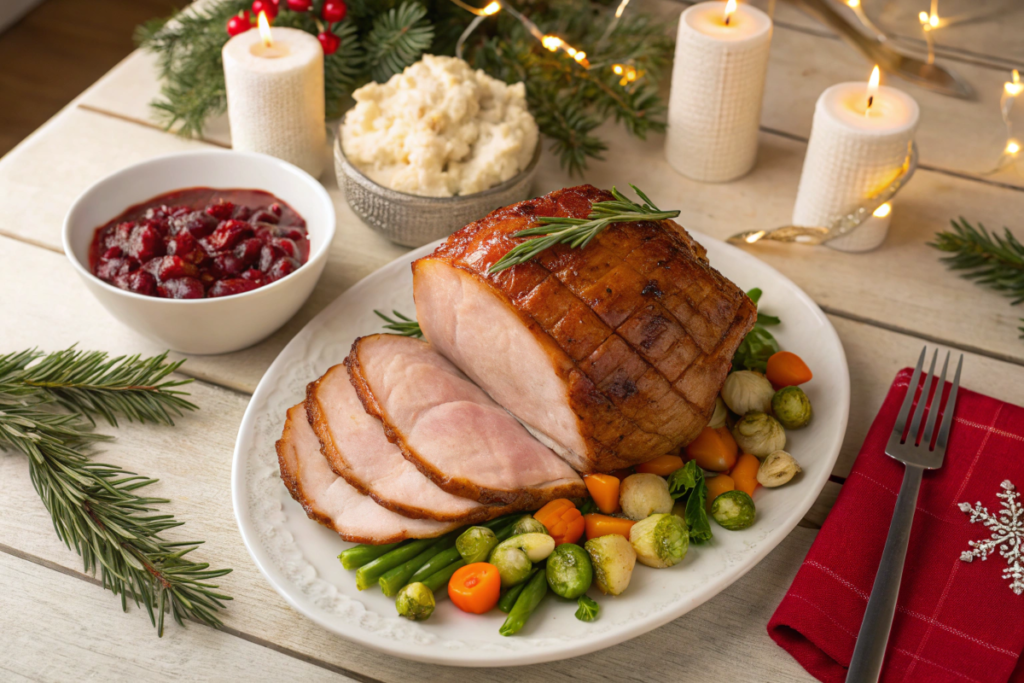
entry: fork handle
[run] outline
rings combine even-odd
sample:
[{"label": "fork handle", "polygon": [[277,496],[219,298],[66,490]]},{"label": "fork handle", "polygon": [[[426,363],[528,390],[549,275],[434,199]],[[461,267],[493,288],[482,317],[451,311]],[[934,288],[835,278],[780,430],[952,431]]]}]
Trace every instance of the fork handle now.
[{"label": "fork handle", "polygon": [[924,468],[908,463],[896,503],[887,539],[859,633],[845,683],[874,683],[878,681],[897,603],[906,553]]}]

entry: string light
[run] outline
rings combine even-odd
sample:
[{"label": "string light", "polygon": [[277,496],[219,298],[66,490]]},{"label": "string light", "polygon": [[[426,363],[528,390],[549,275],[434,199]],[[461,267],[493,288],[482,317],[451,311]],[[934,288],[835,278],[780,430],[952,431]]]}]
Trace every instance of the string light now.
[{"label": "string light", "polygon": [[873,216],[880,218],[884,218],[888,216],[891,212],[891,204],[887,202],[882,204],[873,212]]},{"label": "string light", "polygon": [[1003,121],[1006,131],[1006,142],[1001,154],[994,167],[982,175],[988,175],[996,173],[1016,164],[1017,155],[1022,149],[1020,141],[1014,138],[1011,115],[1017,96],[1024,92],[1024,85],[1021,81],[1019,70],[1013,69],[1011,75],[1011,80],[1004,82],[1001,97],[1000,108]]},{"label": "string light", "polygon": [[939,28],[941,23],[937,11],[937,0],[932,0],[931,8],[930,12],[921,11],[918,16],[919,20],[921,24],[927,46],[928,52],[927,62],[932,65],[935,59],[934,40],[932,33],[935,29]]},{"label": "string light", "polygon": [[1007,143],[1004,153],[1012,156],[1016,156],[1021,150],[1021,146],[1019,142],[1014,139],[1010,139]]},{"label": "string light", "polygon": [[[461,0],[451,0],[454,4],[476,15],[474,19],[467,27],[458,40],[456,47],[456,57],[462,58],[463,49],[466,40],[485,18],[498,14],[502,10],[506,11],[519,21],[544,47],[553,52],[561,51],[585,68],[590,69],[590,64],[586,52],[576,49],[554,34],[543,34],[535,23],[510,6],[504,5],[497,0],[493,0],[481,9],[470,5]],[[629,0],[625,0],[619,5],[623,11]]]},{"label": "string light", "polygon": [[619,81],[619,85],[624,87],[635,81],[643,75],[644,71],[639,71],[631,65],[617,63],[612,65],[612,69],[613,73],[621,77]]}]

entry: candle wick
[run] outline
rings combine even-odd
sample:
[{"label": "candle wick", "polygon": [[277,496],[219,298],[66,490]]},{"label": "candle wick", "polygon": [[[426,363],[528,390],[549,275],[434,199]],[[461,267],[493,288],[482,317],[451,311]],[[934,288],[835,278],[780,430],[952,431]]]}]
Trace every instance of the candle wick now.
[{"label": "candle wick", "polygon": [[874,99],[874,95],[869,95],[867,101],[867,111],[871,111],[870,110],[873,104]]},{"label": "candle wick", "polygon": [[731,15],[726,15],[725,19],[724,20],[724,24],[727,26],[731,25],[730,24],[731,19]]}]

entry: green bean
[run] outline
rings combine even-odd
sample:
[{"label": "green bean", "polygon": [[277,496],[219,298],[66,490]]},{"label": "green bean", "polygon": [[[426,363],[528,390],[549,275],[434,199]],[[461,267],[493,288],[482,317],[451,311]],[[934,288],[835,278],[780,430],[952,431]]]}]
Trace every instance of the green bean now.
[{"label": "green bean", "polygon": [[396,548],[404,542],[390,544],[376,545],[360,544],[346,550],[339,554],[338,558],[345,569],[350,570],[358,568]]},{"label": "green bean", "polygon": [[430,558],[427,562],[417,569],[413,575],[409,578],[408,583],[421,582],[428,577],[446,567],[457,560],[461,559],[461,555],[456,548],[451,548],[442,551]]},{"label": "green bean", "polygon": [[375,584],[383,574],[417,556],[435,543],[436,539],[421,539],[401,546],[360,567],[356,573],[356,585],[359,590],[364,590]]},{"label": "green bean", "polygon": [[422,581],[422,583],[435,592],[441,588],[446,586],[451,577],[457,570],[466,565],[465,561],[460,558],[443,569],[433,574]]},{"label": "green bean", "polygon": [[498,604],[498,609],[505,613],[509,613],[513,607],[518,597],[525,588],[532,577],[539,569],[534,568],[530,574],[526,581],[510,588],[500,597]]},{"label": "green bean", "polygon": [[499,630],[500,635],[510,636],[521,630],[530,616],[548,592],[548,586],[545,572],[537,571],[519,595],[507,618]]},{"label": "green bean", "polygon": [[390,597],[395,595],[408,583],[411,576],[428,561],[443,550],[436,543],[408,561],[385,572],[380,578],[378,582],[384,595]]}]

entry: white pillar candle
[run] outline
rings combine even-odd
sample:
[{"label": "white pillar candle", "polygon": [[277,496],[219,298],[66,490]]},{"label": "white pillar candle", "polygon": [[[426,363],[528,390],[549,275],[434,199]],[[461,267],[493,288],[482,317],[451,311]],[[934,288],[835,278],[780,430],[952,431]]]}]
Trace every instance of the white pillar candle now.
[{"label": "white pillar candle", "polygon": [[326,141],[323,63],[323,51],[318,39],[305,31],[288,28],[271,28],[271,44],[267,45],[257,29],[249,30],[230,39],[223,48],[223,60],[232,145],[234,149],[264,153],[291,162],[317,178],[323,169]]},{"label": "white pillar candle", "polygon": [[667,160],[676,170],[695,181],[720,182],[735,179],[749,172],[756,160],[760,116],[772,31],[772,21],[765,13],[749,5],[739,5],[726,21],[726,2],[702,2],[685,10],[680,17],[672,77],[666,144]]},{"label": "white pillar candle", "polygon": [[[880,86],[877,90],[868,109],[869,87],[864,81],[836,84],[825,90],[818,99],[792,220],[793,225],[806,227],[829,226],[831,222],[854,211],[870,197],[875,196],[898,176],[906,160],[919,118],[919,107],[912,97],[895,88]],[[829,246],[846,251],[864,251],[877,247],[884,241],[889,225],[889,214],[883,217],[873,216],[847,235],[825,243]]]}]

